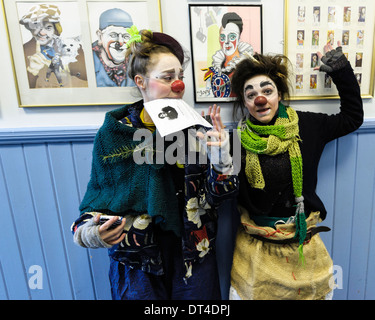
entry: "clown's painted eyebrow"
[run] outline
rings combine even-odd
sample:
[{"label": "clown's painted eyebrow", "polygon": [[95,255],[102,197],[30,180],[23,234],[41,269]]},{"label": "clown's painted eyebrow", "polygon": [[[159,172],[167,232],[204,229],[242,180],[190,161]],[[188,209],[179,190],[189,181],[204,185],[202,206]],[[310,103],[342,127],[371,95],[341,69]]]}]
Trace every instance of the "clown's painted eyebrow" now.
[{"label": "clown's painted eyebrow", "polygon": [[[269,85],[270,85],[275,88],[275,87],[270,81],[266,80],[264,82],[263,80],[260,84],[260,86],[261,88],[266,86]],[[245,87],[245,91],[248,90],[254,89],[253,85],[248,85]]]},{"label": "clown's painted eyebrow", "polygon": [[[169,69],[167,70],[161,71],[161,73],[170,73],[168,74],[173,73],[174,74],[175,73],[175,69]],[[183,73],[183,69],[181,67],[179,70],[180,73]]]},{"label": "clown's painted eyebrow", "polygon": [[266,81],[262,81],[260,84],[260,87],[265,87],[263,86],[272,85],[270,86],[275,87],[272,82],[271,82],[267,80]]}]

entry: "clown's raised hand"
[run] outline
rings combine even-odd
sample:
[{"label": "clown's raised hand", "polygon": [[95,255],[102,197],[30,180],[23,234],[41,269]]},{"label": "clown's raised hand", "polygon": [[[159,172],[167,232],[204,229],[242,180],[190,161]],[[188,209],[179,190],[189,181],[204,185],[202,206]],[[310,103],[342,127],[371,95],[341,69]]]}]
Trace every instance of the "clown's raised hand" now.
[{"label": "clown's raised hand", "polygon": [[[216,171],[220,173],[224,173],[228,171],[232,166],[232,158],[230,154],[230,150],[229,135],[225,130],[222,121],[220,113],[220,107],[215,104],[209,107],[208,114],[210,117],[212,122],[213,128],[205,133],[201,132],[201,131],[197,133],[197,137],[199,138],[201,143],[206,149],[210,160]],[[204,113],[202,110],[202,115],[204,118]]]},{"label": "clown's raised hand", "polygon": [[341,43],[342,42],[338,41],[338,46],[335,50],[330,43],[328,43],[324,46],[324,50],[325,54],[324,56],[321,52],[317,52],[317,54],[319,58],[322,62],[323,64],[319,67],[314,68],[314,70],[317,70],[329,73],[336,71],[340,69],[341,69],[347,65],[348,61],[346,57],[342,51]]}]

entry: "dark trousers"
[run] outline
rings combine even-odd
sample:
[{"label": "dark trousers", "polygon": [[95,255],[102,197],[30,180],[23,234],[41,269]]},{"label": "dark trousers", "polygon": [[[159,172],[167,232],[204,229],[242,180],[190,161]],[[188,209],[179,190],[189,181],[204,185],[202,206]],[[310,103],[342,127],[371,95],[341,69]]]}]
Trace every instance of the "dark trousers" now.
[{"label": "dark trousers", "polygon": [[117,300],[208,300],[221,300],[216,258],[215,252],[211,252],[206,255],[203,262],[193,264],[192,275],[186,282],[183,279],[186,273],[186,269],[184,265],[182,256],[181,239],[177,238],[173,233],[162,233],[159,237],[159,244],[161,249],[163,260],[164,274],[160,276],[146,273],[141,270],[133,268],[112,259],[111,259],[109,275],[111,285],[112,299]]}]

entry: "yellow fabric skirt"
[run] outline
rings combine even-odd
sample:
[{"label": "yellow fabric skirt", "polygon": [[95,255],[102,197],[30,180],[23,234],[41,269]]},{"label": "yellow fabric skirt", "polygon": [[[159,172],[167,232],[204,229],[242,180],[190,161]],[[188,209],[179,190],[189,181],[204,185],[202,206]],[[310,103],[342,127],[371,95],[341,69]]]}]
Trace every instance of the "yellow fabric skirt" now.
[{"label": "yellow fabric skirt", "polygon": [[[308,242],[304,244],[303,251],[305,258],[304,266],[298,264],[299,255],[298,248],[298,243],[286,244],[277,244],[255,239],[251,234],[258,235],[275,240],[281,240],[293,238],[295,234],[295,224],[280,224],[275,228],[258,226],[251,220],[247,211],[243,208],[239,207],[242,225],[237,234],[231,274],[231,285],[237,292],[242,300],[318,300],[325,299],[326,295],[333,290],[333,263],[319,234],[315,234]],[[319,212],[313,212],[306,220],[308,230],[315,227],[321,221]]]}]

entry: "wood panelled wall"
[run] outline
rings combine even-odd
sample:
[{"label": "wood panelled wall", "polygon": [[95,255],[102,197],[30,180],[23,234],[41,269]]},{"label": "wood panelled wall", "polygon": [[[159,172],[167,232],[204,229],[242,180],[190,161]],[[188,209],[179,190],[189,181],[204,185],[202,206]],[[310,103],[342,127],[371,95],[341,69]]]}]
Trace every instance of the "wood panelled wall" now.
[{"label": "wood panelled wall", "polygon": [[[110,289],[108,281],[108,261],[107,251],[103,249],[93,250],[80,248],[73,243],[70,227],[79,214],[78,207],[86,188],[90,173],[92,144],[96,132],[95,128],[62,129],[49,128],[29,131],[8,132],[0,131],[0,213],[1,221],[0,244],[0,299],[110,299]],[[328,215],[323,224],[329,226],[334,230],[321,235],[334,261],[336,278],[341,288],[335,290],[334,299],[375,299],[375,211],[374,207],[375,179],[375,124],[367,121],[358,131],[331,143],[325,149],[319,168],[318,193],[327,207]],[[235,203],[227,203],[220,212],[218,250],[219,266],[223,295],[226,299],[229,282],[230,259],[234,234],[231,216],[235,207]]]}]

